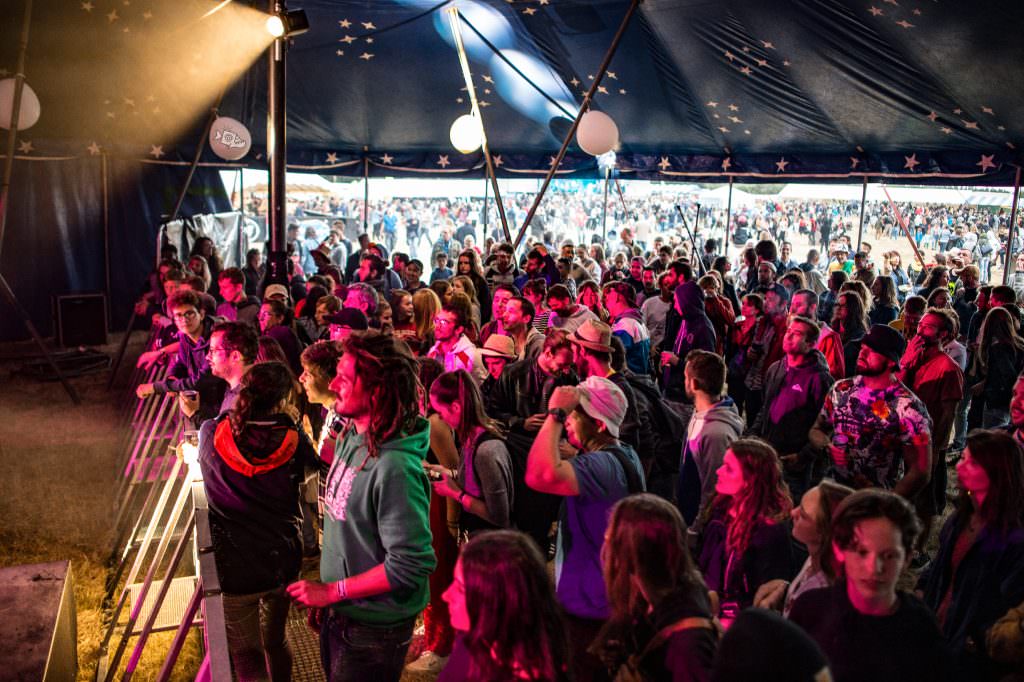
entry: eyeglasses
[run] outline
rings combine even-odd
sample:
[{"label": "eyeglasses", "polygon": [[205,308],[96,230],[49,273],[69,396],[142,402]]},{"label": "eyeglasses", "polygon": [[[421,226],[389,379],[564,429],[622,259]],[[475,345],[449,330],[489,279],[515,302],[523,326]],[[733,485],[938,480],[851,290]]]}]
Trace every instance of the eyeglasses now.
[{"label": "eyeglasses", "polygon": [[455,324],[455,321],[446,318],[440,317],[435,317],[433,321],[435,326],[444,326],[451,325]]},{"label": "eyeglasses", "polygon": [[196,310],[191,310],[184,313],[174,313],[172,318],[176,321],[188,320],[192,320],[196,318],[199,314]]}]

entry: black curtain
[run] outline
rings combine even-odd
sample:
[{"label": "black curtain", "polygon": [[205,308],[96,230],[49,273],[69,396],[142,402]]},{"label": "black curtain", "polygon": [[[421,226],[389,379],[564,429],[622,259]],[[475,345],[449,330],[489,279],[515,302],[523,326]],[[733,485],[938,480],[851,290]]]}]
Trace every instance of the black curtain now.
[{"label": "black curtain", "polygon": [[[155,267],[156,237],[162,218],[170,213],[187,173],[187,166],[165,165],[116,160],[108,161],[110,291],[106,292],[103,214],[103,189],[101,157],[93,156],[59,160],[15,160],[0,269],[43,337],[54,334],[53,296],[70,293],[107,292],[112,328],[124,329],[133,303],[142,290],[146,276]],[[216,169],[198,168],[180,213],[184,216],[232,209]],[[0,298],[0,342],[30,338],[19,317],[4,299]]]}]

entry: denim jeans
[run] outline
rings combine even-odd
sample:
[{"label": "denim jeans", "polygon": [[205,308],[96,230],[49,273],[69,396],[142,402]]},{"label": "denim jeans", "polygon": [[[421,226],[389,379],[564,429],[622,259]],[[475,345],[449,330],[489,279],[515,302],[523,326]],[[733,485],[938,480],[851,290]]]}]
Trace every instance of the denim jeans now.
[{"label": "denim jeans", "polygon": [[986,405],[983,412],[983,419],[982,428],[987,429],[994,429],[1006,426],[1010,423],[1010,416],[1009,409],[990,407]]},{"label": "denim jeans", "polygon": [[322,665],[328,682],[399,682],[405,663],[405,657],[411,641],[416,618],[391,626],[377,626],[356,622],[329,609],[325,613],[320,635],[320,644]]},{"label": "denim jeans", "polygon": [[271,680],[290,680],[292,672],[292,657],[286,637],[286,624],[291,601],[283,586],[274,590],[246,595],[223,594],[223,601],[227,636],[232,664],[237,678],[241,682]]}]

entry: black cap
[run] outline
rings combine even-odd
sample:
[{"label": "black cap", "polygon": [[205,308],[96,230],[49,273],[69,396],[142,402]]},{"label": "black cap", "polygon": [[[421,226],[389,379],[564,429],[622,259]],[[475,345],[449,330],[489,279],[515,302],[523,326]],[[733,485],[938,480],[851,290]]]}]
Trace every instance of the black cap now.
[{"label": "black cap", "polygon": [[368,319],[363,312],[355,308],[350,307],[346,307],[334,313],[325,316],[325,319],[331,324],[350,328],[357,331],[368,330]]},{"label": "black cap", "polygon": [[901,333],[886,325],[874,324],[861,341],[863,345],[897,363],[901,360],[906,347],[905,339]]}]

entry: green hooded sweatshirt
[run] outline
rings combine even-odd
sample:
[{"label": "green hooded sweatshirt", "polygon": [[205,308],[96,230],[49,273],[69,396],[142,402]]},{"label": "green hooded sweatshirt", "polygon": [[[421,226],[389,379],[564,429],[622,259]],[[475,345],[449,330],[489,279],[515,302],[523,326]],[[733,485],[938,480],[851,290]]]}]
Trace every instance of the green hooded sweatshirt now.
[{"label": "green hooded sweatshirt", "polygon": [[323,582],[332,582],[363,573],[383,563],[392,591],[371,597],[341,602],[332,607],[339,613],[361,623],[390,626],[414,617],[425,608],[429,597],[428,578],[436,565],[429,525],[430,485],[422,467],[429,445],[429,422],[419,417],[414,430],[382,444],[378,457],[369,457],[363,436],[350,429],[338,439],[333,463],[327,477],[324,499],[324,528],[320,571]]}]

